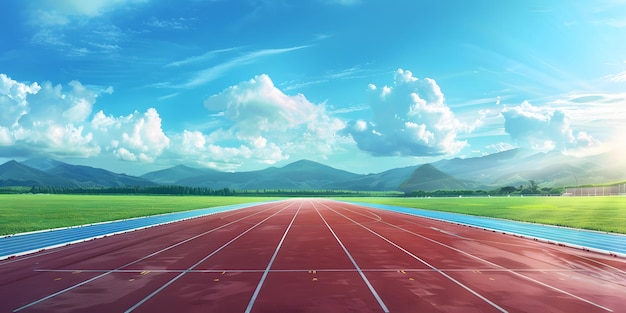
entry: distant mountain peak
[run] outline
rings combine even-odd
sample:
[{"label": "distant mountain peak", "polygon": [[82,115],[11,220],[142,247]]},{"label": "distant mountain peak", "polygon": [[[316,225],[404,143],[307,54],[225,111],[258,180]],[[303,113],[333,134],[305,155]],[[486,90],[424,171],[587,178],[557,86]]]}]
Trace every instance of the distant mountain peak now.
[{"label": "distant mountain peak", "polygon": [[191,177],[198,176],[209,173],[218,173],[220,172],[213,169],[203,168],[195,168],[191,167],[181,164],[168,168],[156,171],[150,172],[140,176],[140,178],[146,179],[160,184],[178,184],[180,180]]},{"label": "distant mountain peak", "polygon": [[19,162],[12,160],[0,165],[0,186],[38,186],[49,185],[69,187],[70,186],[75,186],[74,182],[62,177],[57,177],[39,169],[33,168]]},{"label": "distant mountain peak", "polygon": [[14,160],[10,160],[6,162],[1,165],[0,166],[15,166],[19,164],[20,164],[20,163]]},{"label": "distant mountain peak", "polygon": [[306,159],[302,159],[288,164],[282,167],[283,169],[292,168],[304,168],[319,167],[330,168],[332,167],[310,160]]},{"label": "distant mountain peak", "polygon": [[39,158],[34,158],[21,162],[23,164],[32,168],[33,168],[44,171],[48,171],[60,165],[66,164],[68,164],[51,158],[45,157],[37,157]]},{"label": "distant mountain peak", "polygon": [[171,168],[182,169],[194,169],[190,167],[183,164],[179,164],[179,165],[174,166]]},{"label": "distant mountain peak", "polygon": [[414,178],[418,178],[422,180],[434,180],[451,178],[453,177],[441,171],[431,164],[424,164],[417,168],[409,179]]},{"label": "distant mountain peak", "polygon": [[469,187],[467,183],[443,172],[431,164],[424,164],[416,169],[409,178],[404,181],[398,188],[402,191],[409,192],[417,190],[431,191],[440,190],[455,190],[466,189]]}]

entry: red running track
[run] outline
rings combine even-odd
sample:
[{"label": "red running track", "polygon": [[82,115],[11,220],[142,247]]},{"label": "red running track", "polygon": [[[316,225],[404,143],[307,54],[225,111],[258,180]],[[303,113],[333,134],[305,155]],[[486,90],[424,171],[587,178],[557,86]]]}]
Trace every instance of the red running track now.
[{"label": "red running track", "polygon": [[7,260],[0,262],[0,312],[361,312],[626,312],[626,260],[516,237],[397,213],[320,199],[295,199],[267,204],[104,238]]}]

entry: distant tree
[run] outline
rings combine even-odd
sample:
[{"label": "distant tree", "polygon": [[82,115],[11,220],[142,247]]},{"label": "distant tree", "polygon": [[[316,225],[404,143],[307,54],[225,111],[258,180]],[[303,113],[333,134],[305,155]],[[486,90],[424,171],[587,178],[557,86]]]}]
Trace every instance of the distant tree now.
[{"label": "distant tree", "polygon": [[539,193],[538,189],[538,185],[536,181],[534,180],[530,180],[529,183],[530,184],[528,188],[529,189],[531,193]]},{"label": "distant tree", "polygon": [[518,190],[516,187],[510,186],[506,186],[504,187],[500,187],[497,191],[498,194],[510,194],[517,191]]}]

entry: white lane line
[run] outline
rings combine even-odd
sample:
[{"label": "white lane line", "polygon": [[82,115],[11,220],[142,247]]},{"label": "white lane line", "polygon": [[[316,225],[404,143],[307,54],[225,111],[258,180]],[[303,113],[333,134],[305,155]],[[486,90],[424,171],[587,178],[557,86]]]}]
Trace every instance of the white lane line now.
[{"label": "white lane line", "polygon": [[[590,258],[577,254],[570,254],[563,248],[571,249],[571,247],[564,247],[552,245],[545,245],[543,248],[564,253],[568,253],[568,256],[578,258],[601,265],[602,267],[609,268],[619,274],[617,274],[602,268],[598,268],[598,270],[608,273],[608,274],[617,276],[622,275],[626,275],[626,271],[595,259]],[[468,241],[472,241],[485,244],[513,247],[526,247],[528,246],[517,243],[505,243],[493,240],[483,240],[475,238],[465,237],[449,232],[444,231],[434,227],[429,227],[422,224],[410,221],[407,221],[408,224],[423,228],[428,228],[461,238]],[[426,217],[426,219],[441,222],[447,222],[442,220]],[[406,216],[406,214],[399,213],[391,211],[388,211],[389,213],[403,215],[401,216]],[[526,271],[515,269],[510,269],[514,271]],[[585,269],[584,270],[580,270],[580,272],[585,272],[589,270]],[[528,238],[521,237],[514,235],[515,237],[527,239]],[[494,246],[495,249],[501,249],[498,247]],[[455,222],[450,224],[458,225]],[[351,211],[358,214],[358,212]]]},{"label": "white lane line", "polygon": [[[594,259],[589,258],[584,256],[578,255],[576,256],[584,260],[602,265],[603,267],[607,267],[619,273],[619,274],[626,275],[626,271],[623,270],[613,266]],[[563,250],[556,248],[552,248],[555,250],[560,252],[564,252]],[[609,272],[607,270],[601,269],[602,270],[606,272]],[[614,273],[610,273],[610,272],[608,273],[612,274]]]},{"label": "white lane line", "polygon": [[134,311],[138,307],[153,297],[176,281],[202,263],[229,245],[266,221],[283,211],[289,207],[294,203],[292,202],[287,206],[272,214],[261,221],[252,226],[229,241],[203,258],[181,273],[169,281],[137,303],[124,312],[127,313]]},{"label": "white lane line", "polygon": [[46,250],[50,248],[45,248],[46,251],[42,251],[45,249],[41,249],[35,252],[39,252],[29,255],[22,255],[14,259],[2,259],[2,257],[0,257],[0,266],[4,266],[10,264],[27,260],[34,258],[64,251],[73,248],[73,246],[59,246],[61,247],[54,248],[51,250]]},{"label": "white lane line", "polygon": [[231,225],[235,223],[274,208],[274,206],[267,209],[260,211],[254,213],[236,220],[194,236],[162,249],[136,260],[121,266],[97,276],[66,288],[62,290],[52,294],[13,310],[13,312],[17,312],[52,298],[74,289],[118,271],[124,268],[135,264],[149,258],[198,238],[215,231]]},{"label": "white lane line", "polygon": [[448,235],[451,236],[463,239],[468,239],[464,237],[444,230],[439,229],[435,227],[429,227],[429,228],[434,230]]},{"label": "white lane line", "polygon": [[[159,269],[135,269],[133,270],[117,270],[116,273],[140,273],[144,271],[149,271],[152,273],[179,273],[183,272],[192,273],[264,273],[267,269],[212,269],[200,270],[168,269],[163,270]],[[589,270],[581,269],[506,269],[482,268],[465,269],[453,268],[437,268],[441,271],[448,272],[472,272],[493,273],[513,271],[543,273],[547,272],[558,273],[585,273]],[[317,268],[313,269],[269,269],[269,273],[309,272],[312,270],[319,272],[358,272],[357,269],[328,268],[324,269]],[[367,268],[360,268],[364,272],[396,272],[402,270],[408,272],[438,272],[432,269],[416,268],[381,268],[377,269]],[[35,272],[68,273],[80,274],[81,273],[101,273],[110,271],[111,270],[82,269],[68,269],[64,270],[42,269],[35,270]]]},{"label": "white lane line", "polygon": [[446,273],[427,262],[419,257],[383,236],[374,231],[369,228],[337,211],[322,203],[325,207],[348,220],[361,227],[385,241],[428,267],[471,293],[482,300],[487,303],[501,312],[509,312],[503,308],[499,306],[476,291],[465,285],[459,281],[450,276]]},{"label": "white lane line", "polygon": [[271,258],[255,290],[247,307],[245,312],[247,313],[251,312],[253,306],[256,300],[264,282],[277,255],[285,239],[297,216],[302,206],[303,201],[301,201],[299,206],[291,221],[286,229]]},{"label": "white lane line", "polygon": [[[589,304],[609,312],[613,312],[613,310],[591,301],[551,285],[545,283],[525,275],[513,270],[492,262],[446,244],[422,235],[403,228],[398,226],[384,221],[380,221],[387,225],[403,231],[429,241],[450,249],[480,261],[498,268],[512,274],[553,290]],[[359,215],[366,216],[342,206],[342,208]]]},{"label": "white lane line", "polygon": [[342,242],[338,237],[332,228],[327,222],[313,202],[311,202],[314,208],[324,223],[330,231],[336,240],[342,248],[365,283],[385,313],[389,313],[389,310],[379,295],[373,287],[367,278],[362,270],[356,262]]}]

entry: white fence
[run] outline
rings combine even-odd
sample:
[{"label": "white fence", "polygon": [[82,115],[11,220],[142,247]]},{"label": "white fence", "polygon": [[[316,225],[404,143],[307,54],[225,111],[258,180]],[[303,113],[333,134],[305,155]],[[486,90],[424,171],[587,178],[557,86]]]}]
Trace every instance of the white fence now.
[{"label": "white fence", "polygon": [[610,186],[588,187],[584,187],[566,188],[565,192],[562,196],[611,196],[626,195],[626,184],[621,184],[617,185]]}]

